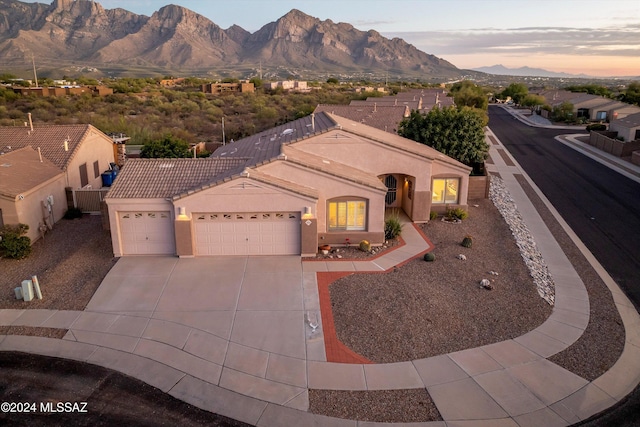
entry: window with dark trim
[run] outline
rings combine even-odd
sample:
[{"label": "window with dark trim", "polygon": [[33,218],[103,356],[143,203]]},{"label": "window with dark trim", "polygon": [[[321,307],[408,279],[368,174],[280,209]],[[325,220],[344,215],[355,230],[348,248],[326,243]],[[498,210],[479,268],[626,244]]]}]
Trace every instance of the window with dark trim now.
[{"label": "window with dark trim", "polygon": [[363,199],[336,199],[328,201],[327,208],[327,225],[328,231],[362,231],[366,230],[367,205],[367,201]]},{"label": "window with dark trim", "polygon": [[434,178],[432,188],[432,204],[454,204],[458,203],[459,188],[460,180],[459,178]]},{"label": "window with dark trim", "polygon": [[97,160],[93,163],[94,173],[94,178],[98,178],[100,175],[99,161]]},{"label": "window with dark trim", "polygon": [[89,182],[88,179],[87,165],[88,164],[84,163],[83,164],[79,166],[80,179],[81,183],[81,187],[83,187],[87,186]]}]

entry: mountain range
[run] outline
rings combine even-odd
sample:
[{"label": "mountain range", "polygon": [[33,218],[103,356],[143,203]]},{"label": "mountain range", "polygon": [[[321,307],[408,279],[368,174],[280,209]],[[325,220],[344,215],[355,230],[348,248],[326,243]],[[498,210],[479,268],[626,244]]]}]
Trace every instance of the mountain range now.
[{"label": "mountain range", "polygon": [[497,65],[480,67],[472,69],[475,71],[481,72],[489,74],[511,76],[534,77],[566,78],[583,78],[590,77],[584,74],[573,74],[561,72],[554,72],[539,68],[532,68],[527,66],[516,68],[509,68],[499,64]]},{"label": "mountain range", "polygon": [[346,23],[335,23],[330,20],[322,21],[295,9],[278,19],[251,33],[236,25],[223,29],[207,18],[183,7],[172,5],[164,6],[149,17],[120,9],[104,9],[99,3],[89,0],[54,0],[50,5],[9,0],[0,0],[0,56],[3,68],[30,69],[33,57],[39,68],[51,70],[75,65],[100,69],[146,70],[158,73],[184,72],[203,73],[216,69],[275,69],[280,68],[291,74],[295,70],[312,70],[318,73],[372,73],[391,76],[419,76],[425,79],[445,79],[458,78],[464,73],[448,61],[421,51],[399,38],[387,39],[374,30],[361,31]]}]

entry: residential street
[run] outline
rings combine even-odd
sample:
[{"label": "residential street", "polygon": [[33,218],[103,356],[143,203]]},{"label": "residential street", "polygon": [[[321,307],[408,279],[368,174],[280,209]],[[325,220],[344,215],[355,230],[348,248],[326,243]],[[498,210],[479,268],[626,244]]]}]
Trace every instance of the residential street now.
[{"label": "residential street", "polygon": [[593,254],[634,303],[636,308],[640,307],[640,247],[632,236],[640,236],[640,184],[629,179],[555,140],[555,136],[576,132],[559,129],[549,129],[530,127],[513,118],[510,113],[499,107],[493,106],[489,108],[491,129]]}]

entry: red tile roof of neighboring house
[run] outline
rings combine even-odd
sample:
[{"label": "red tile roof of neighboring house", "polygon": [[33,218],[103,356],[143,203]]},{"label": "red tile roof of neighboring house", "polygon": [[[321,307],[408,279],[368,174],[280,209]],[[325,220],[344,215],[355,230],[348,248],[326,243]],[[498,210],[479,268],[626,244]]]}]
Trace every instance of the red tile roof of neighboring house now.
[{"label": "red tile roof of neighboring house", "polygon": [[239,157],[235,158],[211,158],[134,159],[129,159],[116,177],[112,186],[105,198],[170,198],[178,194],[193,191],[213,181],[216,177],[231,172],[240,173],[248,159]]},{"label": "red tile roof of neighboring house", "polygon": [[404,105],[392,106],[372,104],[362,105],[347,105],[319,104],[313,113],[326,112],[374,127],[388,132],[397,133],[398,124],[406,117],[410,114],[410,109]]},{"label": "red tile roof of neighboring house", "polygon": [[0,155],[0,195],[14,198],[64,173],[61,169],[45,158],[40,159],[38,152],[29,146]]},{"label": "red tile roof of neighboring house", "polygon": [[42,125],[34,126],[33,131],[28,127],[0,127],[0,152],[6,152],[13,149],[31,146],[35,149],[40,148],[43,156],[64,171],[74,156],[80,145],[91,131],[102,133],[92,125],[84,124],[76,125]]}]

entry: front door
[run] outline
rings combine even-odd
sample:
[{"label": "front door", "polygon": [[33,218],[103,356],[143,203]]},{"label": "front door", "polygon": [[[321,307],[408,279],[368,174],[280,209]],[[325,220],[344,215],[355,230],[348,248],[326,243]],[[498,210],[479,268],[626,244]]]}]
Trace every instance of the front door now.
[{"label": "front door", "polygon": [[389,207],[396,206],[397,194],[397,179],[392,175],[387,175],[384,181],[385,185],[387,188],[387,193],[385,198],[386,206]]}]

